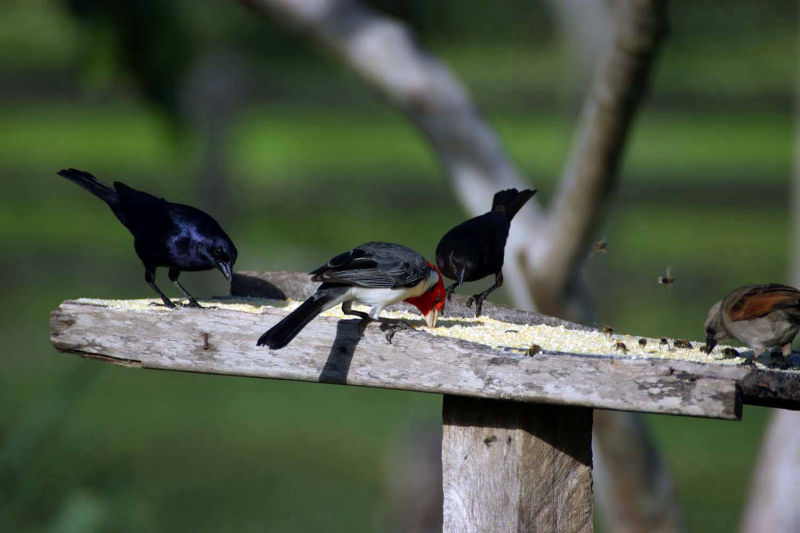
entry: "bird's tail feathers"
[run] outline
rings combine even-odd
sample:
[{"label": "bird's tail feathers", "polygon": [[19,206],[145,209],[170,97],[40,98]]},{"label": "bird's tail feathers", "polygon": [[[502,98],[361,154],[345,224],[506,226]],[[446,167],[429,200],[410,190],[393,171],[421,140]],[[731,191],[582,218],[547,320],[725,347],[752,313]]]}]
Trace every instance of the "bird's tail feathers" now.
[{"label": "bird's tail feathers", "polygon": [[109,206],[114,207],[119,201],[119,195],[115,190],[95,177],[91,173],[71,168],[58,171],[57,174],[69,180],[87,190],[107,203]]},{"label": "bird's tail feathers", "polygon": [[340,295],[321,293],[318,292],[310,297],[296,309],[261,336],[256,344],[259,346],[266,346],[271,349],[279,349],[284,347],[292,341],[295,336],[319,314],[326,309],[332,306],[331,303]]},{"label": "bird's tail feathers", "polygon": [[519,191],[515,188],[503,190],[496,193],[493,198],[492,211],[504,210],[510,221],[529,199],[535,195],[536,190],[527,190]]}]

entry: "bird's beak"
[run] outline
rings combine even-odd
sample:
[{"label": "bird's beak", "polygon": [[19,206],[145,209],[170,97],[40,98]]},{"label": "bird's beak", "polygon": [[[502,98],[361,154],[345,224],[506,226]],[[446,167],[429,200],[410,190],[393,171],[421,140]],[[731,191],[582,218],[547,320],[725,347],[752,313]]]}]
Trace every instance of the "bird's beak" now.
[{"label": "bird's beak", "polygon": [[707,354],[710,354],[713,349],[717,344],[716,340],[712,338],[707,338],[706,341],[706,350],[705,350]]},{"label": "bird's beak", "polygon": [[435,328],[439,314],[439,312],[435,307],[426,314],[424,316],[426,323],[429,328]]},{"label": "bird's beak", "polygon": [[461,288],[463,284],[465,275],[466,272],[464,268],[463,268],[458,271],[457,276],[458,288]]},{"label": "bird's beak", "polygon": [[232,267],[229,262],[217,261],[217,268],[220,270],[227,281],[231,281],[232,277]]}]

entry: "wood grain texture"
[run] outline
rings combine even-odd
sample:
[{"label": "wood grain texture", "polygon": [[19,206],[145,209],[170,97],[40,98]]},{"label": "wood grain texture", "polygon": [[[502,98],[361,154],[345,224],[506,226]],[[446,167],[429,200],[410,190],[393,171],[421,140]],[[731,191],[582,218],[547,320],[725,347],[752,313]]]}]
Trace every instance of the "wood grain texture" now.
[{"label": "wood grain texture", "polygon": [[286,348],[274,351],[255,346],[257,337],[286,314],[282,308],[268,308],[261,314],[218,309],[134,310],[66,301],[51,316],[51,341],[58,350],[130,365],[160,369],[333,383],[500,399],[731,419],[739,418],[742,403],[734,381],[675,375],[666,367],[600,357],[565,355],[532,358],[503,352],[479,344],[435,336],[419,331],[401,331],[389,345],[376,325],[371,325],[362,339],[357,335],[357,321],[318,317]]},{"label": "wood grain texture", "polygon": [[592,409],[565,406],[551,406],[458,397],[445,395],[443,405],[443,433],[442,450],[444,509],[443,531],[448,532],[592,532],[592,466],[591,443]]},{"label": "wood grain texture", "polygon": [[[746,365],[740,366],[651,358],[637,361],[633,364],[651,365],[653,374],[673,373],[689,379],[704,377],[736,381],[742,392],[743,403],[747,404],[795,410],[800,409],[800,374],[797,370],[776,368],[764,369]],[[301,300],[307,298],[319,284],[310,281],[307,274],[292,272],[260,272],[248,271],[234,274],[231,292],[234,296],[275,297],[276,292],[284,297]],[[533,312],[525,311],[485,302],[483,314],[492,318],[514,324],[543,324],[579,330],[596,329],[584,325]],[[465,305],[466,297],[456,294],[446,308],[446,316],[471,316],[473,311]],[[793,369],[800,368],[800,354],[794,353],[790,359]]]}]

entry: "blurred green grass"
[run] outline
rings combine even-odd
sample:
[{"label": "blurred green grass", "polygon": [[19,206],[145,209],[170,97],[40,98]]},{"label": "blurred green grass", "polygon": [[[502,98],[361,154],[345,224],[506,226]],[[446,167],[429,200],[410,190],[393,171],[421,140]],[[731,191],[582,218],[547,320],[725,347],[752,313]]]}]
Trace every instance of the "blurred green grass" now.
[{"label": "blurred green grass", "polygon": [[[382,531],[386,500],[383,463],[387,449],[412,425],[439,423],[441,401],[437,396],[308,384],[122,369],[57,354],[48,342],[47,314],[67,297],[150,297],[128,235],[99,201],[53,174],[61,167],[80,167],[178,201],[203,205],[191,168],[195,157],[191,141],[182,141],[140,102],[94,80],[95,73],[74,66],[83,48],[99,45],[78,29],[56,0],[11,0],[0,23],[0,90],[5,97],[0,104],[0,272],[3,276],[0,334],[5,343],[0,388],[0,454],[17,450],[0,475],[0,529],[18,531],[215,530]],[[708,305],[735,285],[759,281],[788,281],[789,181],[794,123],[790,112],[796,71],[796,29],[779,4],[730,3],[721,19],[716,1],[674,4],[673,23],[644,112],[638,117],[610,209],[595,233],[608,241],[609,253],[590,256],[585,267],[602,322],[624,332],[698,339]],[[241,249],[237,269],[310,269],[340,250],[369,239],[397,240],[431,256],[442,232],[465,217],[431,153],[410,124],[338,68],[306,51],[265,44],[246,35],[251,47],[265,50],[250,72],[265,96],[240,110],[231,132],[231,211],[223,221]],[[547,203],[566,156],[577,106],[564,51],[551,37],[489,39],[490,23],[482,36],[440,34],[436,25],[422,37],[466,82],[516,162]],[[647,418],[675,475],[692,531],[731,531],[737,526],[767,410],[747,407],[741,424],[651,415]],[[248,15],[218,16],[226,8],[195,4],[188,16],[203,18],[203,31],[221,40],[225,26],[238,32]],[[186,285],[211,296],[227,289],[217,273],[187,274]],[[655,280],[668,266],[677,281],[672,287],[659,286]],[[471,24],[482,28],[486,14],[479,10]],[[259,20],[247,31],[270,32]],[[76,95],[76,78],[89,90]]]},{"label": "blurred green grass", "polygon": [[[435,396],[254,380],[135,371],[103,367],[50,437],[23,461],[31,499],[15,511],[36,510],[35,516],[0,515],[8,523],[44,524],[45,517],[112,524],[137,523],[167,529],[215,530],[233,522],[245,529],[269,525],[269,530],[380,529],[382,455],[400,428],[412,421],[436,422],[441,401]],[[602,319],[620,331],[698,338],[706,307],[723,291],[741,282],[784,279],[789,221],[785,203],[747,206],[753,175],[759,174],[755,186],[769,196],[783,198],[789,165],[791,123],[785,116],[747,115],[734,122],[728,115],[665,115],[646,113],[638,125],[616,196],[598,236],[609,240],[609,253],[592,256],[586,265]],[[97,364],[55,354],[47,341],[47,313],[63,299],[80,296],[117,297],[150,296],[127,234],[101,203],[53,174],[60,166],[80,166],[178,200],[195,195],[188,177],[172,174],[182,154],[164,147],[162,126],[131,107],[64,109],[17,106],[0,110],[5,125],[0,163],[7,187],[0,201],[0,231],[4,248],[0,264],[12,289],[3,310],[2,333],[8,347],[1,387],[0,432],[6,438],[31,415],[30,410],[67,370]],[[349,111],[319,115],[267,108],[249,111],[237,127],[233,181],[237,208],[227,222],[240,247],[240,269],[307,269],[337,251],[372,237],[406,242],[430,255],[442,230],[464,218],[435,162],[402,118],[388,111],[365,118]],[[662,417],[648,417],[677,477],[691,524],[706,530],[728,531],[737,521],[766,411],[749,407],[741,424]],[[492,117],[514,155],[542,189],[551,188],[569,137],[558,117]],[[730,191],[730,205],[692,196],[698,182]],[[223,292],[224,284],[211,273],[188,276],[190,286],[205,282],[208,291]],[[668,265],[678,281],[670,288],[657,285],[655,279]]]}]

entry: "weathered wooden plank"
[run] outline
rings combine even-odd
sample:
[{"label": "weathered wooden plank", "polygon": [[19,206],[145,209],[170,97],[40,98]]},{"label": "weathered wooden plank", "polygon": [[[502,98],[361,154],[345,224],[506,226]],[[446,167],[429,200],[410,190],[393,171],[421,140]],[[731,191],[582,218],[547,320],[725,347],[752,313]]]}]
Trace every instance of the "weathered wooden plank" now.
[{"label": "weathered wooden plank", "polygon": [[149,368],[345,384],[489,398],[729,419],[741,417],[741,397],[734,381],[671,375],[671,370],[630,361],[571,355],[550,356],[533,358],[501,352],[479,344],[412,331],[400,331],[390,345],[373,324],[362,339],[358,335],[355,321],[318,316],[285,350],[271,351],[254,345],[258,336],[286,314],[281,308],[268,308],[261,314],[218,309],[130,310],[99,305],[66,301],[51,315],[51,340],[57,349]]},{"label": "weathered wooden plank", "polygon": [[[651,366],[654,374],[672,373],[691,379],[703,377],[736,381],[741,388],[743,403],[794,410],[800,409],[800,362],[800,354],[795,352],[790,359],[793,369],[764,369],[748,365],[741,366],[650,358],[638,360],[632,363]],[[231,290],[233,296],[304,299],[314,291],[319,283],[311,282],[308,275],[294,272],[258,272],[248,271],[235,274]],[[517,310],[485,301],[483,310],[485,315],[513,324],[544,324],[580,330],[592,329],[587,326],[532,312]],[[473,311],[464,304],[466,297],[456,294],[446,308],[449,316],[470,316]]]},{"label": "weathered wooden plank", "polygon": [[583,533],[592,531],[592,455],[591,446],[592,410],[578,407],[542,405],[459,397],[445,395],[443,403],[443,430],[442,453],[444,502],[443,532],[526,532]]}]

